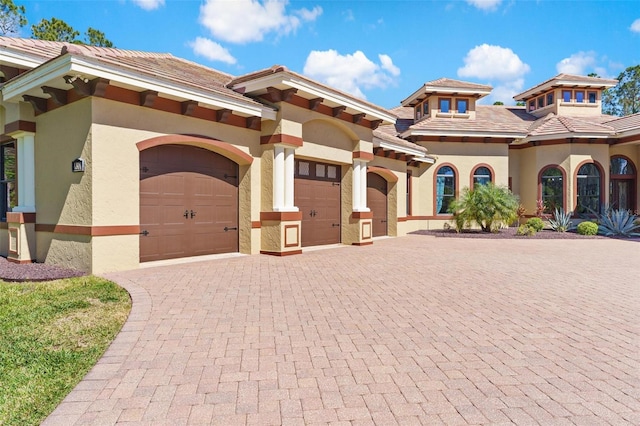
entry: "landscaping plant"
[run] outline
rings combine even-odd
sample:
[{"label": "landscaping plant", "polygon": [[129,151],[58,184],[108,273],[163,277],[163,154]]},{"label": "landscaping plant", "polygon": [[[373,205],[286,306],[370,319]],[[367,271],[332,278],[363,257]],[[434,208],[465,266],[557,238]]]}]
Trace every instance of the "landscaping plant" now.
[{"label": "landscaping plant", "polygon": [[563,208],[556,208],[553,217],[549,221],[551,229],[557,232],[565,232],[570,230],[574,227],[571,221],[571,212],[565,212]]},{"label": "landscaping plant", "polygon": [[536,229],[526,224],[521,224],[518,228],[516,235],[523,236],[531,236],[536,234]]},{"label": "landscaping plant", "polygon": [[538,217],[533,217],[535,218],[530,218],[526,223],[526,225],[532,228],[537,232],[542,231],[544,227],[544,223],[542,219]]},{"label": "landscaping plant", "polygon": [[640,236],[640,226],[636,222],[637,216],[626,210],[621,210],[613,209],[611,210],[607,210],[599,216],[599,224],[600,222],[599,232],[606,236],[623,236],[625,237]]},{"label": "landscaping plant", "polygon": [[586,222],[582,222],[577,225],[577,233],[581,235],[596,235],[598,232],[599,227],[596,223],[588,221],[584,221]]},{"label": "landscaping plant", "polygon": [[38,283],[11,283],[0,281],[0,425],[36,425],[42,422],[75,386],[98,360],[121,328],[129,313],[131,304],[129,294],[117,285],[104,279],[91,276]]},{"label": "landscaping plant", "polygon": [[506,187],[498,186],[491,183],[481,185],[477,185],[474,189],[465,188],[459,198],[451,202],[449,210],[454,216],[453,220],[457,231],[460,232],[464,227],[469,228],[473,224],[477,224],[483,232],[497,232],[501,226],[513,223],[517,217],[517,212],[519,205],[518,198],[514,195]]}]

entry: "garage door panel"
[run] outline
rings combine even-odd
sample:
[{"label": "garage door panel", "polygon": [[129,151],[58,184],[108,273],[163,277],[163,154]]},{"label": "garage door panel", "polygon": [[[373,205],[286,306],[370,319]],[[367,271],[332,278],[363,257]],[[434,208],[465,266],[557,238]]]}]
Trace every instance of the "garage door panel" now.
[{"label": "garage door panel", "polygon": [[[168,145],[148,149],[141,152],[141,166],[140,200],[141,229],[146,229],[150,235],[140,237],[140,261],[165,259],[205,254],[232,252],[238,251],[238,231],[224,233],[224,227],[236,228],[238,220],[238,187],[235,178],[224,178],[224,175],[237,176],[238,165],[218,154],[197,147]],[[191,218],[191,210],[195,214]]]},{"label": "garage door panel", "polygon": [[302,247],[339,243],[341,238],[341,192],[339,178],[339,166],[302,160],[297,164],[296,171],[302,171],[302,174],[297,174],[294,183],[294,202],[302,213],[301,242]]}]

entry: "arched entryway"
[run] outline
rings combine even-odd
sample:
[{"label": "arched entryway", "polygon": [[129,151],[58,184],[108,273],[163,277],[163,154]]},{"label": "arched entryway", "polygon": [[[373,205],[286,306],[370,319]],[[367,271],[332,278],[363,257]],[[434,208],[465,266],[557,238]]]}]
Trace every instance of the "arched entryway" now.
[{"label": "arched entryway", "polygon": [[203,148],[187,145],[168,144],[151,147],[140,152],[140,262],[201,255],[238,252],[238,164],[226,157]]},{"label": "arched entryway", "polygon": [[610,161],[610,193],[609,204],[613,209],[636,210],[636,202],[635,198],[636,184],[636,170],[631,160],[622,156],[613,156]]},{"label": "arched entryway", "polygon": [[388,185],[386,179],[376,173],[370,172],[367,175],[367,204],[373,214],[372,225],[372,236],[375,237],[388,235]]}]

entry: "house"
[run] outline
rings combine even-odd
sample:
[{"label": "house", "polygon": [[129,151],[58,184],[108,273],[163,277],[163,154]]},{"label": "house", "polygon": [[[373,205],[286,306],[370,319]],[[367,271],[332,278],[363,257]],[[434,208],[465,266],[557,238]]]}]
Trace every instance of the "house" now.
[{"label": "house", "polygon": [[560,75],[517,96],[527,107],[478,106],[477,101],[491,92],[489,86],[444,79],[428,82],[390,111],[278,66],[240,76],[232,76],[171,55],[14,38],[0,37],[0,68],[2,83],[0,156],[2,160],[0,254],[15,262],[46,262],[96,273],[136,268],[145,262],[222,253],[296,255],[305,247],[329,244],[368,245],[378,236],[401,236],[418,229],[441,228],[449,219],[445,208],[463,187],[486,181],[509,185],[531,212],[539,199],[571,210],[615,201],[619,206],[638,209],[637,165],[640,161],[640,116],[620,118],[600,115],[601,92],[617,83],[612,80]]}]

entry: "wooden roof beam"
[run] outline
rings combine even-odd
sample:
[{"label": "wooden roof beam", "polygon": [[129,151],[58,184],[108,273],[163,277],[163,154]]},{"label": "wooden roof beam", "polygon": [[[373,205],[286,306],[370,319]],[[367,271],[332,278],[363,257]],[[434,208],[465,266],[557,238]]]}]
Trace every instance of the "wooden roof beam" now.
[{"label": "wooden roof beam", "polygon": [[24,95],[22,96],[24,101],[30,103],[34,109],[35,113],[40,114],[38,113],[43,113],[47,112],[47,99],[43,98],[41,98],[29,95]]}]

